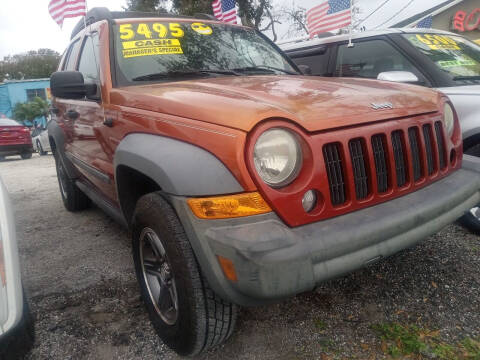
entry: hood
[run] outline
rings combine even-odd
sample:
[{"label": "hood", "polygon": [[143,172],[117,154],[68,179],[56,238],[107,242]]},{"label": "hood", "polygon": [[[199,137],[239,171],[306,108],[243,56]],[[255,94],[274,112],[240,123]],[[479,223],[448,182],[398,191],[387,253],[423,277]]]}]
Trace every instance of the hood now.
[{"label": "hood", "polygon": [[465,86],[457,86],[441,88],[437,89],[447,95],[475,95],[480,96],[480,85],[467,85]]},{"label": "hood", "polygon": [[[282,118],[292,120],[308,131],[317,131],[431,112],[438,111],[438,92],[418,86],[360,79],[324,78],[309,76],[251,76],[233,77],[229,76],[195,80],[132,86],[113,89],[110,98],[112,104],[157,112],[203,121],[246,131],[250,131],[258,122],[268,118]],[[387,103],[393,104],[393,109],[381,108]],[[379,105],[380,109],[374,109],[372,104]]]}]

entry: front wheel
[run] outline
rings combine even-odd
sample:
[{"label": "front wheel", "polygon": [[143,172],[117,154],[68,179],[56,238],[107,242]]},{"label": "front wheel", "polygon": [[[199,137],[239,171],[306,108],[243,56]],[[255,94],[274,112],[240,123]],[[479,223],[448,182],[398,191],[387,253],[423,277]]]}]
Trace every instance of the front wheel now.
[{"label": "front wheel", "polygon": [[168,203],[157,192],[143,196],[137,203],[133,220],[132,245],[135,268],[141,291],[150,319],[157,333],[164,343],[179,354],[185,356],[196,355],[227,340],[233,332],[237,315],[237,306],[222,299],[212,291],[201,272],[188,239],[176,214]]},{"label": "front wheel", "polygon": [[90,206],[90,200],[77,186],[73,180],[69,178],[62,161],[59,157],[55,159],[56,164],[57,176],[59,184],[60,193],[65,207],[68,211],[74,212],[86,209]]},{"label": "front wheel", "polygon": [[24,152],[26,153],[21,153],[21,158],[24,159],[28,159],[32,158],[32,153],[30,152]]}]

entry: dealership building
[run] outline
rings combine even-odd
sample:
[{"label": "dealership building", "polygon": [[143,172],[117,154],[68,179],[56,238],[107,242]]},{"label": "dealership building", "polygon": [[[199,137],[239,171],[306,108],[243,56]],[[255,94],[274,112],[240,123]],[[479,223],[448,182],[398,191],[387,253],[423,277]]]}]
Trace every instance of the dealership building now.
[{"label": "dealership building", "polygon": [[480,44],[480,0],[449,0],[427,10],[427,11],[417,14],[394,25],[391,27],[416,27],[419,22],[431,17],[432,19],[432,28],[437,29],[454,32],[466,37]]}]

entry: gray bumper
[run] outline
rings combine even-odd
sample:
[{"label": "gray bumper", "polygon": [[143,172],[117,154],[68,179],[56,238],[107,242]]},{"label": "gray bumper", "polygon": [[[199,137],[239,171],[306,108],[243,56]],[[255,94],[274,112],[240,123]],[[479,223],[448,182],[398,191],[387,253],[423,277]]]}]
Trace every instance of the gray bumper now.
[{"label": "gray bumper", "polygon": [[[193,216],[184,198],[172,198],[173,203],[181,218],[203,272],[213,289],[226,299],[241,305],[254,305],[272,301],[313,289],[318,283],[352,271],[411,246],[459,218],[472,207],[480,202],[480,159],[465,155],[462,168],[449,176],[415,192],[394,200],[341,216],[294,228],[287,227],[274,213],[237,219],[221,220],[200,220]],[[234,261],[238,282],[233,283],[225,279],[215,255],[220,255]]]}]

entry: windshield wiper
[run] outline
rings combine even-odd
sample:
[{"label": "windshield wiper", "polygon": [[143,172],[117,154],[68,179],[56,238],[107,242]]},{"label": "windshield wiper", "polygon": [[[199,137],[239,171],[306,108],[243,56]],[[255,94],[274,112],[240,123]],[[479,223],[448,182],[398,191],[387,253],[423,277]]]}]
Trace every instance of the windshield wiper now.
[{"label": "windshield wiper", "polygon": [[132,81],[145,81],[163,79],[168,79],[177,77],[200,76],[211,76],[212,74],[229,75],[239,76],[239,74],[234,71],[230,70],[191,70],[189,71],[172,71],[157,73],[148,74],[139,76],[132,79]]},{"label": "windshield wiper", "polygon": [[238,72],[259,72],[273,74],[276,72],[280,72],[285,73],[291,75],[299,75],[299,73],[280,68],[264,65],[259,65],[257,66],[251,66],[233,69],[233,71]]},{"label": "windshield wiper", "polygon": [[480,80],[480,75],[475,75],[471,76],[459,76],[453,77],[453,80]]}]

